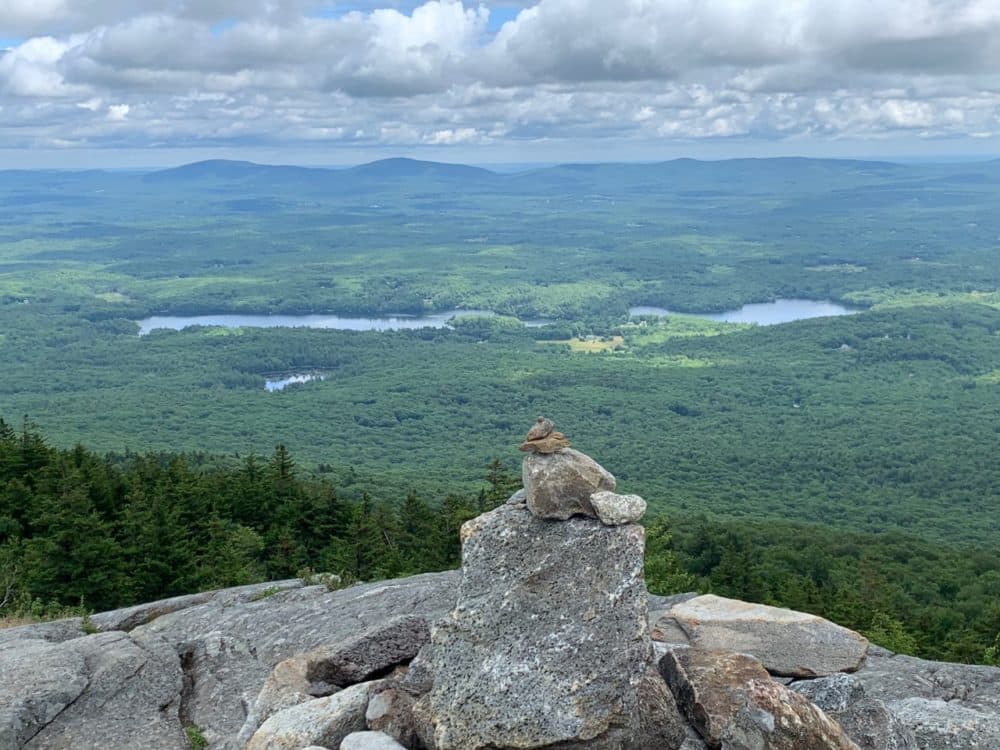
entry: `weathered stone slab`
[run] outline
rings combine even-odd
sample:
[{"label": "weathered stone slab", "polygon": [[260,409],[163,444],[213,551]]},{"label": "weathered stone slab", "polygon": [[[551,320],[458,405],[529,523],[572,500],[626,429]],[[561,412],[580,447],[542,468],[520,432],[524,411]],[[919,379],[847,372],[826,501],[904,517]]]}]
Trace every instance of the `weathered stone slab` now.
[{"label": "weathered stone slab", "polygon": [[17,650],[0,655],[0,747],[61,750],[95,747],[128,747],[151,746],[171,750],[189,747],[177,716],[182,685],[180,665],[172,647],[159,638],[114,632],[91,635],[60,643],[21,643]]},{"label": "weathered stone slab", "polygon": [[857,670],[863,663],[869,646],[867,639],[855,632],[816,616],[785,609],[709,595],[703,595],[676,604],[663,614],[653,625],[652,637],[656,640],[702,648],[750,654],[760,661],[769,672],[777,675],[795,677],[813,677]]},{"label": "weathered stone slab", "polygon": [[940,700],[913,697],[887,704],[889,708],[901,722],[912,730],[916,738],[917,746],[922,750],[992,750],[1000,747],[1000,715],[976,710]]},{"label": "weathered stone slab", "polygon": [[590,500],[592,493],[602,490],[613,491],[616,486],[614,477],[590,457],[576,450],[567,448],[551,454],[531,453],[522,462],[522,476],[528,509],[539,518],[564,520],[576,515],[596,516]]},{"label": "weathered stone slab", "polygon": [[862,750],[917,750],[915,736],[886,706],[883,702],[869,695],[862,682],[852,675],[838,674],[822,678],[795,682],[789,687],[812,702],[838,723]]},{"label": "weathered stone slab", "polygon": [[414,670],[429,669],[434,685],[413,707],[425,726],[434,726],[434,737],[424,737],[424,743],[439,750],[474,750],[478,748],[525,748],[592,739],[606,732],[611,725],[632,722],[638,703],[637,690],[651,661],[642,570],[644,533],[637,525],[609,527],[593,519],[575,518],[559,523],[541,520],[517,506],[504,505],[463,525],[463,576],[455,609],[433,628],[431,641],[414,662]]},{"label": "weathered stone slab", "polygon": [[682,711],[711,749],[734,750],[859,750],[833,719],[806,699],[771,679],[760,663],[747,655],[677,646],[660,661],[660,669]]}]

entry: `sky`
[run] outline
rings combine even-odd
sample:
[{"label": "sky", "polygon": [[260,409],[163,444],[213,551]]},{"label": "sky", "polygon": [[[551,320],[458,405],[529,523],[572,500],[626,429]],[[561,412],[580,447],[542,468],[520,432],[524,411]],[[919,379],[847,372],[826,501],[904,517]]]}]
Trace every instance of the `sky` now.
[{"label": "sky", "polygon": [[481,164],[583,161],[650,161],[680,157],[713,158],[786,155],[903,158],[990,158],[1000,155],[1000,0],[492,0],[476,3],[465,0],[323,2],[319,0],[0,0],[0,167],[140,167],[173,165],[205,158],[236,158],[272,163],[348,165],[393,155]]}]

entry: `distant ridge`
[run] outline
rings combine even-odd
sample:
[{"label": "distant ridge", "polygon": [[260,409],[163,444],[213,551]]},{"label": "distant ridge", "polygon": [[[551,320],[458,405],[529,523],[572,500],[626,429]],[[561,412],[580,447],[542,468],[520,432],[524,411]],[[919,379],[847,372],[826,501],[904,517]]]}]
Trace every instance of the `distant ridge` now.
[{"label": "distant ridge", "polygon": [[364,164],[345,170],[348,174],[383,178],[390,177],[425,177],[471,179],[490,179],[499,175],[484,168],[467,165],[416,160],[407,158],[388,158]]}]

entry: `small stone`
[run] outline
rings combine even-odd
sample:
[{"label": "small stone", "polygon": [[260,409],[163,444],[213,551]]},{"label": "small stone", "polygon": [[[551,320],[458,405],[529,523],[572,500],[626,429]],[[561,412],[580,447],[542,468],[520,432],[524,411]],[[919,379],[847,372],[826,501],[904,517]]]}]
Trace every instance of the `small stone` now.
[{"label": "small stone", "polygon": [[512,505],[524,505],[526,502],[526,491],[522,488],[512,494],[507,500],[507,504]]},{"label": "small stone", "polygon": [[549,419],[543,416],[539,416],[536,421],[527,434],[526,441],[532,441],[541,439],[546,437],[552,433],[554,429],[554,423]]},{"label": "small stone", "polygon": [[340,750],[405,750],[404,746],[395,741],[392,737],[378,731],[359,731],[347,735],[340,744]]},{"label": "small stone", "polygon": [[622,495],[609,491],[599,491],[590,495],[590,501],[599,520],[606,525],[613,526],[634,522],[642,517],[646,509],[646,503],[643,498],[637,495]]}]

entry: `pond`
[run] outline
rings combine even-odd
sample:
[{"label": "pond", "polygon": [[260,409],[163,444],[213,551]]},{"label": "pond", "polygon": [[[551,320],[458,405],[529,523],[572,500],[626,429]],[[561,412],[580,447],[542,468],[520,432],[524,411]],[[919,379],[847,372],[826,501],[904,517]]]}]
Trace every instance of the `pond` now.
[{"label": "pond", "polygon": [[655,316],[684,315],[722,322],[739,323],[755,323],[761,325],[773,325],[811,318],[854,314],[860,311],[829,301],[787,298],[779,298],[772,302],[747,304],[738,309],[714,313],[679,313],[664,308],[644,306],[634,306],[629,309],[629,316],[634,317],[646,315]]},{"label": "pond", "polygon": [[[156,329],[168,329],[179,330],[192,326],[212,326],[232,328],[247,327],[299,327],[359,331],[384,331],[426,328],[443,328],[448,326],[448,321],[455,316],[492,317],[496,314],[485,310],[451,310],[422,316],[404,315],[393,315],[382,317],[345,317],[334,315],[276,315],[220,314],[193,316],[154,316],[137,321],[140,327],[139,336],[145,335]],[[537,327],[549,324],[549,320],[527,320],[522,322],[529,327]]]},{"label": "pond", "polygon": [[269,392],[280,391],[289,385],[309,382],[315,380],[325,380],[325,376],[313,374],[296,374],[277,380],[265,380],[265,389]]}]

